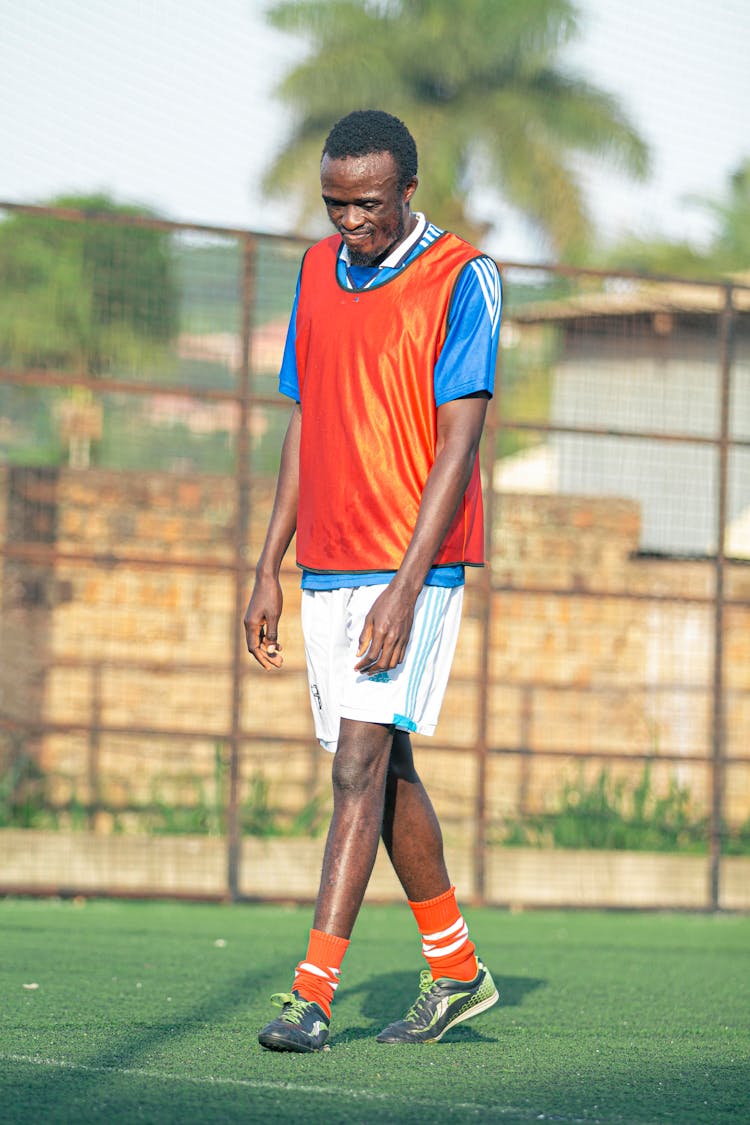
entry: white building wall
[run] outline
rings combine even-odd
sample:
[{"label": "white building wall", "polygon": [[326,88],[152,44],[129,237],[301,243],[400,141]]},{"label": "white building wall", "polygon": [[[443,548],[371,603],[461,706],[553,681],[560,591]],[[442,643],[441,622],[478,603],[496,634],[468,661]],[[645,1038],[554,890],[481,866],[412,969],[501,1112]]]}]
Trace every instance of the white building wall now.
[{"label": "white building wall", "polygon": [[[714,437],[720,432],[720,378],[717,342],[708,336],[675,339],[569,336],[564,354],[555,371],[551,413],[552,423]],[[557,434],[551,439],[559,461],[559,489],[565,493],[633,498],[642,505],[642,550],[684,554],[714,553],[717,545],[718,452],[715,447],[680,442]],[[735,357],[731,401],[731,432],[734,437],[750,438],[750,355],[746,350]],[[734,450],[730,457],[728,524],[732,528],[750,510],[750,450]],[[730,536],[735,553],[750,548],[738,532]]]}]

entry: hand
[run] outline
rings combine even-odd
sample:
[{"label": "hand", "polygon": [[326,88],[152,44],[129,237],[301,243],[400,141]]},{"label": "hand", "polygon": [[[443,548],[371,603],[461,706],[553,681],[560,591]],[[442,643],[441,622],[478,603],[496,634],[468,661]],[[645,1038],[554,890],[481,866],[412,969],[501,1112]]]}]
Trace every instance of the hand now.
[{"label": "hand", "polygon": [[366,675],[372,675],[395,668],[404,658],[412,627],[416,598],[401,590],[395,578],[375,601],[366,617],[359,641],[357,656],[361,658],[355,666],[355,670]]},{"label": "hand", "polygon": [[279,668],[283,665],[282,647],[278,640],[278,623],[282,612],[283,597],[280,584],[277,579],[259,578],[256,582],[244,616],[244,626],[248,651],[264,669]]}]

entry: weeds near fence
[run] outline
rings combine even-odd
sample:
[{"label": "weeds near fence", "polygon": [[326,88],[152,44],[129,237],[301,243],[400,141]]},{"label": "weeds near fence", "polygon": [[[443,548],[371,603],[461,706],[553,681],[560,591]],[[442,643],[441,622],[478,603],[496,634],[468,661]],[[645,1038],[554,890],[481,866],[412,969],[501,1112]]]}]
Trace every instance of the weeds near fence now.
[{"label": "weeds near fence", "polygon": [[[651,765],[647,763],[638,779],[614,778],[606,768],[602,769],[593,781],[587,780],[582,766],[576,779],[565,783],[553,811],[506,820],[497,842],[509,846],[527,846],[581,849],[605,849],[668,852],[703,853],[707,852],[708,824],[707,816],[696,808],[689,789],[672,777],[665,792],[658,792],[653,783]],[[746,854],[750,849],[750,823],[725,838],[735,854]]]},{"label": "weeds near fence", "polygon": [[[672,777],[665,792],[655,788],[649,763],[638,778],[616,778],[605,768],[592,780],[586,778],[583,768],[563,786],[551,811],[508,818],[488,837],[488,845],[622,850],[703,854],[707,852],[708,818],[696,805],[689,789]],[[44,771],[34,757],[19,744],[7,749],[0,767],[0,828],[85,831],[104,823],[110,833],[225,836],[227,829],[227,758],[225,746],[216,745],[213,775],[209,780],[193,775],[154,781],[147,802],[125,802],[118,807],[83,799],[70,778]],[[317,837],[325,830],[330,810],[329,793],[318,791],[296,811],[281,809],[274,803],[271,782],[258,770],[248,778],[239,811],[241,834],[258,837]],[[750,855],[750,817],[744,824],[723,830],[723,855]],[[63,789],[70,794],[64,802],[55,798]]]},{"label": "weeds near fence", "polygon": [[[226,747],[217,743],[214,752],[213,775],[208,779],[192,774],[153,780],[147,802],[123,801],[118,805],[82,798],[73,778],[42,769],[35,757],[20,743],[12,743],[0,756],[0,827],[60,831],[87,831],[95,825],[115,834],[180,835],[224,836],[227,830],[227,795],[228,761]],[[280,809],[273,803],[270,781],[260,772],[256,772],[248,778],[246,795],[239,808],[241,834],[258,837],[317,836],[325,829],[329,811],[328,795],[317,792],[297,810],[292,812]],[[70,795],[64,800],[58,798],[61,791]]]},{"label": "weeds near fence", "polygon": [[34,758],[20,746],[11,744],[7,755],[7,759],[0,774],[0,827],[10,827],[31,828],[48,827],[46,821],[50,815],[47,799],[46,776]]}]

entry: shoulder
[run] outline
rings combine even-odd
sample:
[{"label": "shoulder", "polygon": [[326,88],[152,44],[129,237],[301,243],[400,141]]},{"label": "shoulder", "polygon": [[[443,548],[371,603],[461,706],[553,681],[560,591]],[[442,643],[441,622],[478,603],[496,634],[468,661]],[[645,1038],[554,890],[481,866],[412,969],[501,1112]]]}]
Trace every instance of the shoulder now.
[{"label": "shoulder", "polygon": [[485,291],[488,287],[500,300],[502,285],[500,270],[494,259],[488,254],[481,251],[459,236],[447,231],[439,231],[436,246],[441,248],[444,258],[449,259],[456,272],[456,291],[464,289]]},{"label": "shoulder", "polygon": [[474,256],[468,259],[460,272],[458,282],[469,288],[476,287],[483,289],[488,286],[499,294],[502,290],[502,279],[499,267],[494,259],[489,255],[476,252]]},{"label": "shoulder", "polygon": [[468,315],[473,307],[478,314],[485,310],[494,328],[499,322],[500,312],[502,305],[502,279],[497,263],[489,255],[477,253],[466,262],[459,273],[454,290],[451,305],[451,319],[462,312]]}]

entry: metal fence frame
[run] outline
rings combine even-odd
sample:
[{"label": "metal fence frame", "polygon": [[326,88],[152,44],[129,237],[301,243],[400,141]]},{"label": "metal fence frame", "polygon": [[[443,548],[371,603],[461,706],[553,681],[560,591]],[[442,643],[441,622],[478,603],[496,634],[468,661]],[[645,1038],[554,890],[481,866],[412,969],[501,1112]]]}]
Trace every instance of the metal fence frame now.
[{"label": "metal fence frame", "polygon": [[[48,548],[0,544],[0,558],[30,563],[63,561],[124,562],[133,566],[166,570],[179,566],[232,572],[235,622],[242,620],[253,561],[248,556],[253,481],[249,445],[249,418],[253,406],[277,408],[282,405],[276,396],[255,393],[251,363],[252,317],[256,293],[256,257],[259,240],[299,244],[301,252],[310,242],[291,236],[276,236],[250,230],[108,214],[102,215],[0,201],[0,211],[41,216],[75,222],[143,227],[171,233],[192,233],[236,239],[242,248],[241,314],[241,360],[235,389],[228,390],[102,378],[88,379],[53,370],[0,370],[0,383],[55,388],[81,385],[94,391],[136,395],[153,394],[235,404],[238,412],[235,486],[235,515],[232,562],[146,558],[70,555]],[[668,601],[690,601],[713,605],[712,754],[692,757],[692,763],[708,765],[711,775],[709,855],[706,907],[716,911],[720,901],[725,753],[725,613],[728,605],[749,606],[750,601],[727,598],[725,541],[729,454],[731,449],[750,449],[750,439],[733,437],[729,429],[735,319],[734,293],[750,287],[724,281],[700,281],[666,275],[650,275],[648,280],[721,288],[725,297],[720,317],[717,367],[720,373],[720,430],[715,437],[624,429],[561,426],[504,416],[502,357],[498,369],[497,392],[488,411],[482,457],[486,479],[492,481],[498,435],[503,429],[639,438],[657,441],[701,443],[716,449],[719,484],[716,516],[715,597],[706,598],[666,596]],[[491,550],[478,587],[482,601],[479,691],[479,737],[473,749],[478,765],[473,862],[477,902],[486,901],[487,769],[491,754],[501,752],[489,744],[488,725],[490,684],[489,643],[494,593],[508,589],[493,574]],[[227,897],[239,901],[241,836],[239,812],[241,746],[254,738],[241,728],[241,692],[248,661],[239,627],[228,640],[231,656],[231,719],[229,728],[217,735],[230,747],[227,804],[226,867]],[[644,280],[644,275],[626,271],[606,271],[551,264],[503,262],[500,271],[524,270],[575,278]],[[31,733],[81,731],[80,724],[49,724],[0,718],[0,729]],[[488,487],[485,498],[486,523],[490,533],[498,514],[495,490]],[[186,736],[185,730],[161,728],[157,731],[131,731],[179,739]],[[92,724],[83,729],[94,742],[101,729]],[[636,594],[607,592],[609,598],[634,598]],[[732,758],[732,763],[750,764],[750,754]],[[554,756],[555,751],[534,750],[538,756]],[[649,754],[635,755],[628,760],[649,760]],[[592,751],[580,751],[580,758],[592,758]],[[654,600],[654,594],[643,594],[644,600]]]}]

